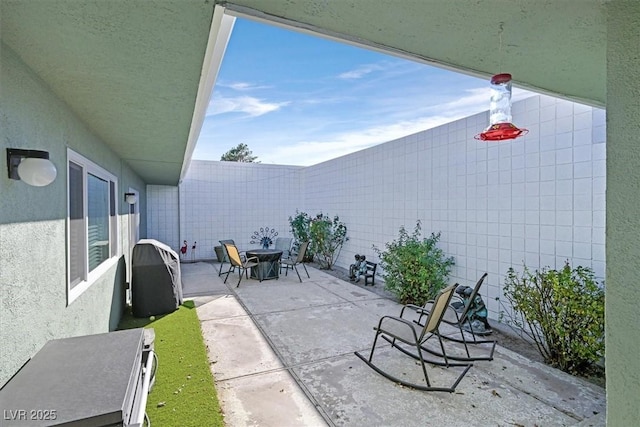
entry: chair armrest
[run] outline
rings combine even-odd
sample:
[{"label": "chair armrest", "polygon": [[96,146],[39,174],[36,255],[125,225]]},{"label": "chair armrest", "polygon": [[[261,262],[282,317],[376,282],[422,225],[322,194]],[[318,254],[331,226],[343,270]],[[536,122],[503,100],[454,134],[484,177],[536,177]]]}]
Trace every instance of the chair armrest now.
[{"label": "chair armrest", "polygon": [[253,257],[246,258],[245,262],[249,262],[253,260],[255,260],[252,262],[258,262],[259,264],[259,260],[258,257],[253,256]]},{"label": "chair armrest", "polygon": [[458,295],[454,293],[452,296],[450,303],[450,305],[452,301],[453,302],[460,301],[458,302],[464,303],[464,299]]},{"label": "chair armrest", "polygon": [[423,307],[412,304],[406,304],[402,307],[401,312],[399,317],[402,318],[405,310],[406,308],[413,310],[413,312],[420,313],[423,311]]},{"label": "chair armrest", "polygon": [[396,336],[390,331],[386,330],[382,327],[383,321],[388,320],[406,325],[410,328],[416,343],[418,340],[416,333],[415,327],[414,326],[414,322],[404,319],[400,317],[392,316],[382,316],[376,329],[374,326],[374,330],[379,330],[377,331],[384,332]]},{"label": "chair armrest", "polygon": [[[458,324],[460,321],[459,313],[451,305],[447,305],[442,319],[445,323],[454,324]],[[433,301],[428,301],[418,312],[420,313],[420,317],[416,323],[423,326],[422,320],[422,316],[425,316],[429,314],[433,307]],[[447,317],[447,312],[452,311],[455,317],[455,321],[450,320]]]},{"label": "chair armrest", "polygon": [[413,319],[413,322],[418,325],[423,326],[422,321],[422,316],[428,316],[431,311],[433,307],[433,299],[426,302],[422,306],[411,304],[407,304],[403,307],[399,317],[403,317],[405,307],[411,309],[414,313],[418,315],[418,319]]},{"label": "chair armrest", "polygon": [[377,328],[373,328],[376,329],[380,329],[380,327],[385,320],[390,320],[402,323],[407,325],[413,329],[413,323],[408,320],[400,317],[394,316],[386,315],[381,317]]},{"label": "chair armrest", "polygon": [[443,316],[443,321],[444,321],[451,324],[452,322],[445,319],[446,314],[448,310],[450,310],[454,313],[456,321],[454,322],[457,324],[459,324],[461,319],[460,320],[460,315],[456,309],[453,306],[449,305],[446,308],[445,312],[445,316]]}]

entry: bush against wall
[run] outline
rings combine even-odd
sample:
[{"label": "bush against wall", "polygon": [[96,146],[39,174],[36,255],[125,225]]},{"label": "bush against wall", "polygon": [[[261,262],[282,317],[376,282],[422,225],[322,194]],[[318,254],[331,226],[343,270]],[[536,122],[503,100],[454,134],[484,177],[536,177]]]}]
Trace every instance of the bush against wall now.
[{"label": "bush against wall", "polygon": [[433,233],[427,238],[421,238],[421,222],[417,221],[413,233],[409,234],[404,227],[400,226],[398,239],[385,244],[386,249],[382,251],[374,245],[373,249],[379,257],[385,283],[385,288],[394,294],[402,304],[412,303],[413,304],[422,305],[427,301],[434,298],[437,293],[447,285],[447,280],[452,267],[455,263],[453,257],[446,257],[444,253],[437,245],[441,233]]},{"label": "bush against wall", "polygon": [[[310,231],[311,217],[305,212],[299,212],[297,209],[294,217],[289,216],[289,221],[294,241],[292,250],[296,254],[302,242],[310,241]],[[310,246],[307,250],[304,261],[309,262],[313,260],[313,252]]]},{"label": "bush against wall", "polygon": [[311,241],[310,246],[317,262],[319,263],[321,268],[331,270],[340,253],[342,246],[348,239],[346,225],[340,221],[338,216],[334,216],[332,220],[328,215],[321,213],[311,220],[309,230]]},{"label": "bush against wall", "polygon": [[567,263],[560,271],[544,269],[532,272],[525,266],[522,274],[518,275],[512,267],[508,270],[503,291],[504,296],[513,309],[512,313],[502,311],[501,320],[506,318],[506,323],[520,328],[525,335],[532,339],[546,363],[572,374],[589,374],[604,355],[604,289],[599,286],[591,269],[579,266],[574,269]]}]

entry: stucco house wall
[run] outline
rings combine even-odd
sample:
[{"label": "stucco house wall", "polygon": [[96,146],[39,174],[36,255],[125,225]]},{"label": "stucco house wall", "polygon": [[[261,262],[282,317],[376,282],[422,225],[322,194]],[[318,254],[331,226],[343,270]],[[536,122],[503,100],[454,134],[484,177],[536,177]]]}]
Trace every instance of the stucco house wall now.
[{"label": "stucco house wall", "polygon": [[640,6],[637,2],[614,1],[607,3],[607,112],[607,257],[607,283],[605,305],[605,322],[607,393],[607,426],[624,426],[638,424],[640,417],[637,397],[640,393],[640,360],[637,356],[640,352],[640,313],[637,308],[640,228],[640,217],[637,213],[640,209],[640,153],[638,149],[640,142],[640,57],[638,50],[640,43]]},{"label": "stucco house wall", "polygon": [[[0,48],[0,71],[2,91],[0,99],[0,146],[2,150],[2,177],[0,183],[0,296],[0,386],[4,383],[50,339],[106,332],[116,328],[124,307],[125,264],[123,254],[128,248],[128,207],[123,200],[123,194],[130,187],[140,190],[141,236],[146,236],[146,205],[145,185],[136,174],[78,119],[76,115],[24,64],[16,53],[3,44]],[[66,220],[67,216],[67,147],[79,153],[117,177],[117,206],[119,229],[119,255],[110,261],[108,270],[70,304],[67,298]],[[58,173],[55,182],[45,187],[32,187],[20,181],[7,179],[6,148],[38,149],[48,151]]]}]

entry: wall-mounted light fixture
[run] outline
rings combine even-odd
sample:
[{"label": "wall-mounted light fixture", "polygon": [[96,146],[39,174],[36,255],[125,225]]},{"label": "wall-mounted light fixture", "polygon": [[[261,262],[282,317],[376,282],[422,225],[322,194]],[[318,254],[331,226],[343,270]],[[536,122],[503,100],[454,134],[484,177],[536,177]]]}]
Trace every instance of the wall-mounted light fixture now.
[{"label": "wall-mounted light fixture", "polygon": [[135,193],[126,193],[124,194],[125,202],[128,203],[130,205],[132,205],[136,203],[137,201],[137,197]]},{"label": "wall-mounted light fixture", "polygon": [[7,159],[8,175],[10,179],[21,180],[30,185],[35,186],[44,186],[48,185],[54,181],[57,175],[57,171],[54,164],[49,159],[49,152],[37,150],[28,150],[7,148]]}]

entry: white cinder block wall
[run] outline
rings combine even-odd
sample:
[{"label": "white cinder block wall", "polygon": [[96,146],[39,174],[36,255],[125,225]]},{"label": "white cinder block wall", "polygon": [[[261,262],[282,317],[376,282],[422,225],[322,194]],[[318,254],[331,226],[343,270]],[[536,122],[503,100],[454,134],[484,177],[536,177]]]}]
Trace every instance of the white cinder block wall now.
[{"label": "white cinder block wall", "polygon": [[[191,248],[197,242],[194,259],[201,260],[215,258],[214,247],[219,245],[219,240],[233,239],[240,249],[244,250],[260,246],[250,243],[253,233],[261,228],[275,228],[279,236],[291,237],[288,217],[295,215],[295,211],[302,206],[304,180],[301,175],[303,167],[247,163],[204,161],[192,161],[188,173],[179,187],[150,186],[148,197],[153,199],[148,212],[153,219],[148,230],[150,237],[162,241],[178,251],[185,239],[188,243],[187,261],[192,259]],[[154,210],[157,205],[160,211]]]},{"label": "white cinder block wall", "polygon": [[529,134],[515,140],[496,143],[476,141],[473,137],[488,125],[488,113],[479,114],[305,169],[305,209],[309,212],[322,211],[339,215],[348,226],[350,241],[345,245],[338,265],[345,267],[351,263],[355,253],[365,254],[370,259],[376,257],[371,244],[383,249],[386,242],[396,239],[401,225],[412,231],[418,218],[422,221],[423,236],[441,231],[440,247],[456,260],[450,281],[472,286],[484,272],[490,273],[481,290],[493,318],[499,315],[498,298],[508,267],[521,271],[523,262],[532,269],[544,267],[561,268],[568,259],[572,264],[593,267],[600,279],[605,275],[605,111],[545,96],[535,96],[513,104],[513,120],[516,125],[529,129]]},{"label": "white cinder block wall", "polygon": [[179,191],[178,187],[170,186],[148,185],[147,190],[147,237],[156,239],[168,245],[177,251],[180,247],[179,220]]},{"label": "white cinder block wall", "polygon": [[524,261],[531,269],[544,267],[561,268],[567,259],[574,265],[591,266],[601,279],[605,270],[605,111],[545,96],[535,96],[513,104],[513,123],[530,130],[529,134],[515,140],[496,143],[476,141],[473,137],[488,125],[488,113],[479,114],[307,168],[272,165],[194,161],[180,188],[152,187],[148,189],[149,235],[178,249],[182,240],[198,241],[197,258],[213,259],[213,247],[220,239],[233,238],[241,249],[248,248],[252,232],[262,226],[274,227],[289,236],[288,218],[298,209],[313,215],[320,212],[338,216],[347,224],[349,240],[343,249],[337,265],[347,268],[356,252],[377,261],[371,245],[383,248],[386,242],[396,239],[401,225],[412,231],[418,218],[422,221],[423,236],[441,231],[440,247],[457,261],[450,281],[472,286],[484,271],[490,274],[481,291],[493,319],[497,318],[499,310],[495,297],[499,296],[507,269],[512,266],[521,272]]}]

